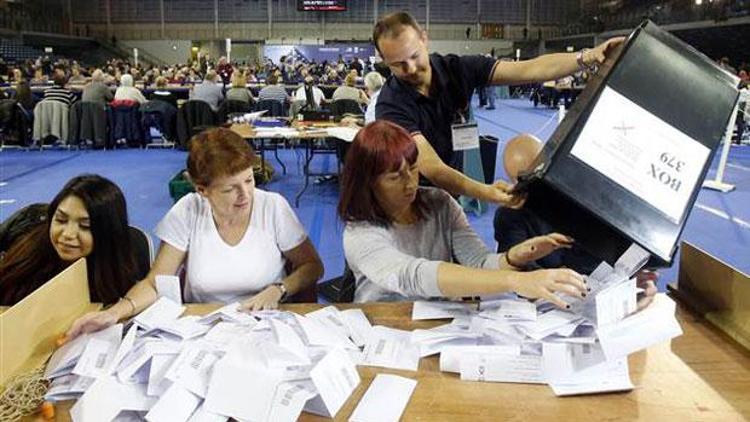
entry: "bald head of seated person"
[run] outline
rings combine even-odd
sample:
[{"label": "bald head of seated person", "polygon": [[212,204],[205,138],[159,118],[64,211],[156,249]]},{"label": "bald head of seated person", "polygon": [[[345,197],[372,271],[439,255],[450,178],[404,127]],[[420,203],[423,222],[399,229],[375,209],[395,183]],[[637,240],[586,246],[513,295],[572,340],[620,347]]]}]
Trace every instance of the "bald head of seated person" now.
[{"label": "bald head of seated person", "polygon": [[435,185],[452,193],[508,205],[519,200],[510,193],[510,185],[502,180],[487,186],[460,173],[460,154],[453,152],[453,124],[460,123],[467,118],[472,94],[476,88],[492,85],[519,84],[557,79],[605,60],[607,52],[622,42],[623,38],[612,39],[592,49],[579,52],[548,54],[529,60],[513,62],[498,61],[492,57],[428,54],[428,35],[410,14],[399,12],[384,16],[375,25],[372,38],[380,55],[393,74],[382,88],[375,110],[376,118],[392,121],[406,129],[415,140],[420,152],[420,173]]},{"label": "bald head of seated person", "polygon": [[[558,268],[570,268],[581,274],[591,274],[601,261],[588,253],[574,243],[573,239],[555,233],[554,227],[548,223],[530,209],[499,206],[494,217],[494,236],[497,243],[497,253],[504,253],[530,239],[546,236],[547,242],[539,243],[534,246],[545,248],[551,252],[535,260],[526,262],[525,268],[530,270]],[[543,143],[532,134],[521,134],[508,141],[503,152],[503,165],[508,178],[515,184],[520,174],[531,170],[537,157],[542,151]],[[645,307],[656,292],[655,283],[657,273],[650,271],[640,271],[637,276],[639,287],[644,288],[645,294],[639,302],[639,307]]]}]

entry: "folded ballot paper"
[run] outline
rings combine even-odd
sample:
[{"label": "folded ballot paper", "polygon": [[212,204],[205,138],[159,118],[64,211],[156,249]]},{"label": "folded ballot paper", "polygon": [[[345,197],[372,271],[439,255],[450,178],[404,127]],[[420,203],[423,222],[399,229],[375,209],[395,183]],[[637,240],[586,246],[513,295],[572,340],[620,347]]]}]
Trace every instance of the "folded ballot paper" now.
[{"label": "folded ballot paper", "polygon": [[[370,342],[375,330],[360,309],[342,311],[330,306],[305,315],[281,311],[265,311],[246,314],[237,311],[238,304],[231,304],[203,317],[181,316],[185,308],[167,297],[162,297],[125,326],[118,324],[96,333],[82,335],[57,350],[49,360],[45,375],[51,382],[45,399],[52,401],[77,400],[71,409],[72,421],[146,420],[151,421],[225,421],[231,418],[241,421],[295,421],[303,411],[334,418],[360,382],[355,363],[363,360],[363,349],[370,347],[373,361],[388,365],[380,350],[372,349]],[[418,351],[411,359],[418,364],[419,354]],[[408,345],[409,332],[402,336]]]},{"label": "folded ballot paper", "polygon": [[[549,384],[557,395],[588,394],[632,389],[626,355],[682,334],[675,317],[675,304],[666,295],[658,295],[648,308],[634,314],[636,289],[632,276],[643,263],[643,251],[633,247],[612,268],[604,264],[588,277],[593,292],[583,301],[571,301],[571,309],[563,311],[547,303],[536,304],[511,295],[482,302],[479,306],[446,302],[415,302],[414,318],[452,318],[451,322],[429,329],[404,330],[372,325],[360,309],[341,311],[331,306],[303,315],[283,311],[237,312],[237,304],[231,304],[203,317],[183,316],[184,307],[164,296],[130,322],[79,337],[58,349],[49,360],[45,375],[50,381],[46,401],[77,400],[71,409],[72,421],[148,420],[153,421],[293,421],[304,411],[334,419],[361,381],[355,366],[361,365],[416,371],[422,357],[439,354],[441,371],[457,373],[464,381]],[[392,397],[388,391],[414,391],[414,381],[388,378],[373,384],[352,418],[356,420],[398,420],[408,400]],[[378,403],[399,401],[399,406],[383,414]]]},{"label": "folded ballot paper", "polygon": [[[535,304],[519,298],[506,297],[481,302],[478,309],[441,302],[426,304],[416,302],[414,316],[423,317],[428,309],[439,318],[446,318],[453,312],[453,322],[428,330],[413,330],[410,344],[419,346],[422,356],[440,352],[440,371],[457,373],[465,381],[549,384],[557,396],[598,393],[628,390],[634,388],[629,377],[627,355],[680,335],[682,331],[675,317],[675,303],[664,294],[658,294],[652,304],[640,312],[636,312],[637,289],[635,275],[649,259],[649,253],[633,244],[611,267],[604,262],[586,278],[591,291],[584,300],[563,296],[571,306],[569,310],[561,310],[549,303]],[[450,310],[440,314],[437,309]]]}]

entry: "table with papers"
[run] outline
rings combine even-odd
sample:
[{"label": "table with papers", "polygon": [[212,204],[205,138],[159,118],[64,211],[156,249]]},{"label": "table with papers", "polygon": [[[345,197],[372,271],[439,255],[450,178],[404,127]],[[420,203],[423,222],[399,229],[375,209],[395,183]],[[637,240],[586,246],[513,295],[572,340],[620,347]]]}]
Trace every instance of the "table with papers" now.
[{"label": "table with papers", "polygon": [[[340,125],[330,122],[307,122],[303,124],[296,124],[291,127],[252,127],[247,124],[233,124],[231,129],[247,140],[259,142],[259,150],[261,158],[264,158],[264,152],[266,148],[265,140],[281,140],[294,139],[299,140],[305,154],[303,167],[304,185],[295,197],[295,207],[299,207],[299,200],[309,186],[309,178],[319,176],[329,176],[329,173],[313,173],[310,169],[311,162],[315,155],[323,153],[328,154],[338,153],[339,147],[343,144],[351,143],[359,129],[354,127]],[[326,139],[334,139],[338,144],[336,150],[316,147],[316,142]],[[285,167],[278,156],[278,148],[276,145],[273,149],[277,161],[282,167],[284,175],[286,172]]]},{"label": "table with papers", "polygon": [[[692,314],[678,306],[676,316],[685,334],[673,340],[630,355],[628,359],[630,378],[636,389],[627,392],[585,396],[557,397],[548,386],[537,384],[474,382],[461,380],[458,374],[440,371],[439,357],[435,355],[419,359],[417,371],[389,369],[376,366],[356,366],[360,382],[336,414],[338,420],[348,420],[378,374],[392,374],[418,381],[415,387],[401,383],[402,392],[414,388],[401,420],[471,420],[536,419],[543,420],[572,418],[588,420],[613,419],[633,419],[654,420],[658,418],[693,420],[739,420],[750,416],[750,401],[746,400],[750,393],[750,357],[746,351],[714,331]],[[339,310],[361,308],[371,324],[402,330],[426,330],[445,324],[447,320],[413,320],[413,303],[374,303],[365,305],[337,304]],[[325,308],[316,304],[291,304],[282,306],[286,310],[302,314]],[[219,305],[187,305],[187,315],[204,315],[216,310]],[[68,410],[74,402],[60,402],[58,406],[58,420],[68,420]],[[304,412],[301,420],[326,420],[318,416]],[[451,307],[447,312],[457,318],[463,311],[458,307]],[[381,392],[389,380],[380,376],[378,385]],[[230,366],[222,369],[232,374]]]}]

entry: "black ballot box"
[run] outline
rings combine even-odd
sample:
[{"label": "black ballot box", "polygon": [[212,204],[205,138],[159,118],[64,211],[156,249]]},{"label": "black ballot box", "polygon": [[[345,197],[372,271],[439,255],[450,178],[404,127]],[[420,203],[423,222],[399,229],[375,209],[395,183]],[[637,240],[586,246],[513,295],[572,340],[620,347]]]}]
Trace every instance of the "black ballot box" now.
[{"label": "black ballot box", "polygon": [[516,189],[529,194],[525,205],[547,221],[558,231],[573,237],[578,245],[591,254],[611,264],[634,242],[650,253],[649,267],[670,266],[677,248],[677,243],[727,125],[739,93],[737,78],[721,69],[707,57],[649,21],[639,26],[600,67],[536,159],[533,170],[520,177]]}]

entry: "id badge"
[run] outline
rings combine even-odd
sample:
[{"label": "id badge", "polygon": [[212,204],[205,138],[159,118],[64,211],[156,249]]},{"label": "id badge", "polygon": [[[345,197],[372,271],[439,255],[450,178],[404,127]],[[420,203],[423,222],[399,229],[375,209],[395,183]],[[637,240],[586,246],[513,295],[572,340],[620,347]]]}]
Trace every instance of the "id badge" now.
[{"label": "id badge", "polygon": [[451,126],[452,136],[453,151],[460,151],[479,148],[479,136],[477,123],[473,122],[471,123],[454,124]]}]

